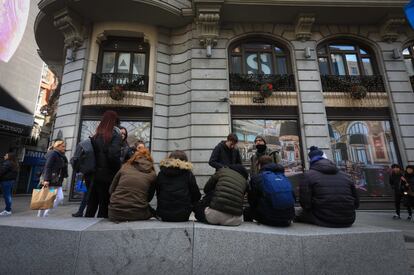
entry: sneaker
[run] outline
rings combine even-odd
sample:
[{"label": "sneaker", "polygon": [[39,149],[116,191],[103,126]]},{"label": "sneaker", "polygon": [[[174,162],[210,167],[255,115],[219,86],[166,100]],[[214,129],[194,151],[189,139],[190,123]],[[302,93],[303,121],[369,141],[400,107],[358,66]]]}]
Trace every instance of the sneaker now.
[{"label": "sneaker", "polygon": [[73,212],[72,217],[83,217],[83,214],[78,212],[74,213]]},{"label": "sneaker", "polygon": [[407,220],[412,220],[412,216],[411,215],[407,217]]},{"label": "sneaker", "polygon": [[393,216],[393,219],[401,219],[400,215],[397,215],[397,214]]},{"label": "sneaker", "polygon": [[10,211],[5,210],[1,212],[0,211],[0,216],[9,216],[13,213]]}]

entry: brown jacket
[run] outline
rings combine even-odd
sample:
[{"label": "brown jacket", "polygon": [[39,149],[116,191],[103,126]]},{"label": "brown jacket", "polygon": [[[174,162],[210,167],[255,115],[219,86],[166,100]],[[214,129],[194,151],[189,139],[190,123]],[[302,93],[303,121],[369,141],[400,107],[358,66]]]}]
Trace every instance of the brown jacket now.
[{"label": "brown jacket", "polygon": [[109,219],[113,221],[122,221],[145,220],[151,217],[149,202],[154,197],[156,176],[152,163],[148,160],[144,158],[139,158],[132,164],[134,165],[125,164],[115,176],[110,187],[109,193],[111,194],[109,208]]}]

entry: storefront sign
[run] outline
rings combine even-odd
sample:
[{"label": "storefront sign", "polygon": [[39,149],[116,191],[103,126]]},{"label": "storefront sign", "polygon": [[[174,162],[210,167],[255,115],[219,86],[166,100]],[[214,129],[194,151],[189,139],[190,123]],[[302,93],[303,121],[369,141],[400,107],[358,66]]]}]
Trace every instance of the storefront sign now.
[{"label": "storefront sign", "polygon": [[16,135],[25,136],[29,136],[31,132],[32,128],[33,127],[17,124],[1,120],[0,121],[0,132],[5,132],[10,133]]},{"label": "storefront sign", "polygon": [[44,165],[45,161],[45,152],[38,151],[26,150],[23,162],[24,165],[35,166],[39,166]]},{"label": "storefront sign", "polygon": [[253,103],[264,103],[265,101],[263,97],[253,97]]}]

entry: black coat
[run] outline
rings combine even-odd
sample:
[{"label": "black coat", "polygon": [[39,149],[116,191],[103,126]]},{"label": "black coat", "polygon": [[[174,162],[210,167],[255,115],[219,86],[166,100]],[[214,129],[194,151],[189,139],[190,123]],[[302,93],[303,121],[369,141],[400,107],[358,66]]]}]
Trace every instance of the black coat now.
[{"label": "black coat", "polygon": [[359,206],[359,200],[354,183],[348,175],[338,169],[334,163],[326,159],[322,159],[312,164],[309,171],[304,174],[304,181],[300,183],[300,204],[306,211],[311,211],[316,219],[315,223],[322,226],[333,227],[344,227],[351,226],[355,220],[355,211]]},{"label": "black coat", "polygon": [[64,154],[56,150],[49,150],[45,156],[46,161],[43,172],[43,177],[44,181],[48,181],[50,186],[54,186],[61,187],[63,181],[68,175],[68,160]]},{"label": "black coat", "polygon": [[[265,171],[270,171],[274,173],[283,173],[284,169],[280,164],[271,163],[266,165],[261,169],[259,173],[251,178],[250,185],[250,189],[248,192],[248,199],[250,207],[255,211],[259,217],[258,221],[264,224],[278,224],[287,222],[293,220],[295,214],[294,205],[290,208],[279,210],[281,209],[273,209],[271,202],[265,198],[265,195],[263,189],[263,177],[261,173]],[[295,197],[293,190],[292,192],[293,197]]]},{"label": "black coat", "polygon": [[184,221],[188,221],[190,215],[193,209],[194,204],[201,198],[201,194],[197,185],[195,177],[191,171],[192,167],[191,163],[175,159],[166,159],[160,162],[160,171],[157,177],[156,185],[157,203],[157,215],[164,221],[179,222]]},{"label": "black coat", "polygon": [[403,187],[402,187],[404,191],[408,193],[409,196],[414,197],[414,172],[413,174],[409,174],[406,172],[405,171],[404,176],[405,181],[402,181],[402,183]]},{"label": "black coat", "polygon": [[212,153],[209,161],[209,165],[216,169],[216,171],[221,168],[232,164],[242,164],[241,157],[240,153],[238,149],[232,149],[228,148],[225,144],[226,141],[221,141],[214,149]]},{"label": "black coat", "polygon": [[15,167],[10,160],[6,160],[2,162],[0,166],[0,181],[5,181],[16,180],[18,173],[18,167]]},{"label": "black coat", "polygon": [[401,183],[401,177],[403,176],[402,173],[398,173],[398,174],[392,172],[389,178],[389,183],[394,191],[395,195],[401,195],[403,191],[403,186]]},{"label": "black coat", "polygon": [[115,128],[111,140],[108,144],[105,144],[102,136],[94,136],[92,139],[92,144],[94,149],[96,166],[95,175],[94,180],[98,182],[112,182],[113,178],[120,168],[121,166],[121,135],[119,129]]}]

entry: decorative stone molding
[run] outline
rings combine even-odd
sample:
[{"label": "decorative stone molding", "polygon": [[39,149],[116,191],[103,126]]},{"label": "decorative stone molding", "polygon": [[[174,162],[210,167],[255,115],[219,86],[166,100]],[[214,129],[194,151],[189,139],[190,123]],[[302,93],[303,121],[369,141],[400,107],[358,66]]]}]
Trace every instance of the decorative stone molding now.
[{"label": "decorative stone molding", "polygon": [[312,27],[315,21],[315,15],[313,14],[300,14],[297,19],[295,29],[295,35],[297,40],[305,41],[310,39],[312,34]]},{"label": "decorative stone molding", "polygon": [[85,35],[85,28],[82,24],[81,17],[68,8],[64,8],[66,9],[61,10],[54,15],[54,25],[63,33],[64,37],[64,42],[65,50],[71,49],[72,56],[70,58],[74,59],[74,54],[79,47],[83,44]]},{"label": "decorative stone molding", "polygon": [[145,93],[132,91],[124,91],[125,97],[121,100],[117,101],[112,99],[109,95],[108,91],[104,90],[98,91],[83,91],[83,97],[82,106],[105,106],[128,107],[136,106],[147,107],[153,107],[153,98],[152,94]]},{"label": "decorative stone molding", "polygon": [[387,17],[382,24],[380,28],[380,34],[383,40],[389,43],[396,41],[399,35],[399,32],[401,28],[402,28],[406,21],[404,18],[400,17]]},{"label": "decorative stone molding", "polygon": [[236,105],[249,106],[253,105],[258,106],[297,106],[298,103],[297,98],[297,92],[282,92],[278,91],[273,93],[273,95],[265,99],[264,98],[264,102],[253,102],[253,98],[258,96],[258,92],[246,91],[230,91],[230,96],[229,100],[232,105]]},{"label": "decorative stone molding", "polygon": [[370,93],[364,98],[359,100],[355,100],[350,97],[347,93],[339,92],[324,92],[324,101],[326,107],[357,107],[361,108],[370,107],[389,107],[389,101],[388,97],[386,93]]},{"label": "decorative stone molding", "polygon": [[214,6],[216,7],[200,8],[199,7],[196,22],[197,26],[200,37],[200,45],[206,47],[206,56],[211,58],[211,50],[217,43],[217,39],[219,35],[220,6]]}]

